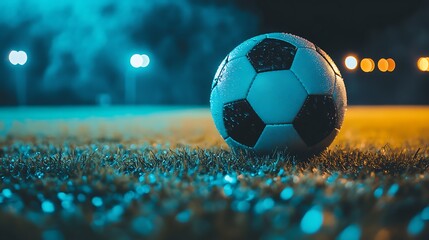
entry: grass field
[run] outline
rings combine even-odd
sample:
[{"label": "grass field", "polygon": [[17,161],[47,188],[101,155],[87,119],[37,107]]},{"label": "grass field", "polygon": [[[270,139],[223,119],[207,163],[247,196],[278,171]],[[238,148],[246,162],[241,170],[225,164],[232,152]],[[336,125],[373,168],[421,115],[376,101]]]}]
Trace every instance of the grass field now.
[{"label": "grass field", "polygon": [[328,150],[320,155],[306,160],[280,153],[265,157],[254,157],[232,154],[214,128],[208,109],[196,108],[147,107],[143,108],[64,108],[0,109],[0,239],[128,239],[143,238],[166,239],[361,239],[429,239],[429,107],[386,107],[350,107],[340,134]]}]

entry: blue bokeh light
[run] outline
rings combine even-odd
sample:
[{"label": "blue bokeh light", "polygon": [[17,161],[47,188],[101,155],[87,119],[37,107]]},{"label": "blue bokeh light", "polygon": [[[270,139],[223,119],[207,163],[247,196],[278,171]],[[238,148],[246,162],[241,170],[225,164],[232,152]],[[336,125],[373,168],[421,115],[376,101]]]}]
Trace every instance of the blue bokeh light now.
[{"label": "blue bokeh light", "polygon": [[352,224],[347,227],[341,232],[337,238],[337,240],[359,240],[361,236],[361,231],[360,227],[356,224]]},{"label": "blue bokeh light", "polygon": [[323,221],[323,211],[321,207],[319,206],[315,206],[306,212],[301,221],[301,222],[300,226],[302,231],[307,234],[312,234],[317,232],[321,228]]},{"label": "blue bokeh light", "polygon": [[378,188],[374,190],[374,197],[376,198],[380,198],[383,194],[383,189],[382,187],[378,187]]},{"label": "blue bokeh light", "polygon": [[228,184],[223,187],[223,188],[225,196],[229,197],[230,196],[233,194],[233,189],[231,185],[229,184]]},{"label": "blue bokeh light", "polygon": [[191,210],[185,210],[181,212],[176,215],[176,219],[178,222],[185,223],[189,221],[192,213]]},{"label": "blue bokeh light", "polygon": [[421,233],[421,232],[424,228],[425,223],[423,221],[420,215],[421,214],[417,214],[416,216],[412,218],[408,225],[407,230],[410,235],[417,235]]},{"label": "blue bokeh light", "polygon": [[45,200],[44,202],[43,200],[41,207],[43,212],[47,213],[51,213],[55,211],[55,207],[53,203],[51,201],[47,200]]},{"label": "blue bokeh light", "polygon": [[12,196],[12,191],[10,189],[6,188],[2,190],[2,194],[4,197],[9,198]]},{"label": "blue bokeh light", "polygon": [[103,204],[103,200],[99,197],[93,197],[91,203],[92,201],[92,204],[96,207],[101,207]]},{"label": "blue bokeh light", "polygon": [[138,234],[146,236],[152,233],[155,227],[152,221],[146,217],[142,216],[141,216],[134,219],[131,225],[132,225],[132,229]]},{"label": "blue bokeh light", "polygon": [[393,196],[397,194],[395,193],[397,193],[399,189],[399,185],[395,183],[396,184],[391,185],[391,187],[389,189],[387,194],[390,196]]},{"label": "blue bokeh light", "polygon": [[288,200],[293,197],[294,193],[294,192],[293,188],[289,187],[285,187],[287,188],[284,188],[280,194],[281,199],[286,200]]},{"label": "blue bokeh light", "polygon": [[426,207],[422,210],[421,215],[422,220],[427,221],[429,220],[429,206]]},{"label": "blue bokeh light", "polygon": [[271,198],[266,198],[257,202],[256,206],[255,204],[255,209],[254,209],[257,214],[261,214],[268,210],[269,210],[274,207],[275,203],[273,199]]}]

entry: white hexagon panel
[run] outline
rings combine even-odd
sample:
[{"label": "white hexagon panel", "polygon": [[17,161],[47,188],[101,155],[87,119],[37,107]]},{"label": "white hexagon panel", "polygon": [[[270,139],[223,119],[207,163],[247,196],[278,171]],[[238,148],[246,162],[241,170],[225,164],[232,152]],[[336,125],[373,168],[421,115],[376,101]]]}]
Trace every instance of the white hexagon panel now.
[{"label": "white hexagon panel", "polygon": [[312,49],[304,48],[298,49],[293,63],[291,69],[302,83],[309,94],[332,94],[335,82],[335,74],[333,69],[325,59],[316,51]]},{"label": "white hexagon panel", "polygon": [[267,124],[279,124],[292,123],[307,97],[307,93],[301,83],[290,70],[284,70],[280,71],[271,71],[257,74],[248,94],[247,98],[250,104],[262,120]]},{"label": "white hexagon panel", "polygon": [[282,151],[291,149],[298,152],[305,150],[307,147],[297,132],[292,124],[284,124],[280,125],[266,125],[254,148],[257,151],[263,153],[269,153],[273,151],[273,149],[276,151]]}]

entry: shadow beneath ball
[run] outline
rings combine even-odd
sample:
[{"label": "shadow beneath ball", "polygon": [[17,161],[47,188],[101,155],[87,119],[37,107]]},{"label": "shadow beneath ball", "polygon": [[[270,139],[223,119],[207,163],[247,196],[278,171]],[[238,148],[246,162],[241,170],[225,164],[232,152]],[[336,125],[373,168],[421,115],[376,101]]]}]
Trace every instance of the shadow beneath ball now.
[{"label": "shadow beneath ball", "polygon": [[310,151],[290,151],[286,148],[277,148],[269,152],[258,152],[252,149],[231,148],[231,153],[238,159],[246,159],[255,162],[260,162],[261,160],[266,161],[279,161],[280,159],[285,162],[288,162],[294,165],[302,163],[310,163],[313,159],[318,157],[322,155],[327,151],[328,147],[323,145],[312,147]]}]

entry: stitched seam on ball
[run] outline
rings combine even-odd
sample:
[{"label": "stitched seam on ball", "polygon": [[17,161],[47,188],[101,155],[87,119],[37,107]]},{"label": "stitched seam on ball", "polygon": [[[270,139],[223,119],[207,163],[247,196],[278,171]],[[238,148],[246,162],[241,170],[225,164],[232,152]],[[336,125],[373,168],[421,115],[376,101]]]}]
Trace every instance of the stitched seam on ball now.
[{"label": "stitched seam on ball", "polygon": [[250,92],[250,90],[258,74],[257,72],[252,79],[251,83],[250,84],[246,93],[245,99],[246,98],[247,100],[248,95]]},{"label": "stitched seam on ball", "polygon": [[304,85],[303,83],[291,68],[290,70],[292,73],[300,83],[306,92],[308,96],[309,95],[310,95],[308,90],[307,89]]}]

